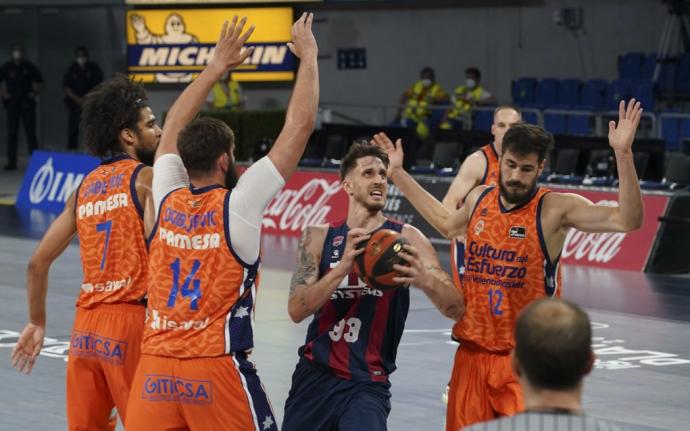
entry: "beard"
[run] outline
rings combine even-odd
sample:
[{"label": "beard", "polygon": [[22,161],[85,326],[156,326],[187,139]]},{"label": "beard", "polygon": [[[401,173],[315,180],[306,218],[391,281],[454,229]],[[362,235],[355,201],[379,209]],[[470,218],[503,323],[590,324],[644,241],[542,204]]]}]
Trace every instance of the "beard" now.
[{"label": "beard", "polygon": [[152,149],[149,149],[141,147],[135,147],[135,153],[139,161],[144,164],[148,166],[153,166],[154,161],[155,157],[156,148]]},{"label": "beard", "polygon": [[236,185],[238,181],[239,177],[236,167],[234,163],[230,163],[227,170],[225,174],[225,187],[231,191]]},{"label": "beard", "polygon": [[[510,181],[506,183],[499,177],[499,188],[500,194],[508,204],[517,205],[522,204],[531,198],[536,189],[537,177],[529,185],[518,181]],[[512,191],[508,188],[512,186],[517,187],[517,190]]]}]

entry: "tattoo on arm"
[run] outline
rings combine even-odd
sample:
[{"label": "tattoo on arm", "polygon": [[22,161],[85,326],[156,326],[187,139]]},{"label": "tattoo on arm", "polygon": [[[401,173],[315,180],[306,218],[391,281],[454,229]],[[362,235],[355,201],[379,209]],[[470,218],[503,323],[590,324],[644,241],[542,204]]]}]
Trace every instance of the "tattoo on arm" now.
[{"label": "tattoo on arm", "polygon": [[[290,296],[292,296],[298,286],[305,285],[307,280],[317,271],[314,255],[307,250],[312,241],[311,234],[311,230],[307,228],[299,242],[297,253],[297,264],[291,280],[290,289]],[[302,302],[304,306],[304,299],[302,296]]]}]

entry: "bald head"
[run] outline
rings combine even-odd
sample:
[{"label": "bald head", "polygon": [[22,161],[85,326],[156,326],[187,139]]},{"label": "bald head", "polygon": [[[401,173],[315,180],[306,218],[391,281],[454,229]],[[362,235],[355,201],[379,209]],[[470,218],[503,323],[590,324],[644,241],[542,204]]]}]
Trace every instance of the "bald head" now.
[{"label": "bald head", "polygon": [[524,309],[518,319],[516,329],[516,345],[515,352],[520,371],[535,388],[555,390],[571,389],[577,386],[585,375],[591,370],[593,358],[591,347],[591,328],[588,316],[581,308],[569,302],[552,298],[548,298],[534,302]]}]

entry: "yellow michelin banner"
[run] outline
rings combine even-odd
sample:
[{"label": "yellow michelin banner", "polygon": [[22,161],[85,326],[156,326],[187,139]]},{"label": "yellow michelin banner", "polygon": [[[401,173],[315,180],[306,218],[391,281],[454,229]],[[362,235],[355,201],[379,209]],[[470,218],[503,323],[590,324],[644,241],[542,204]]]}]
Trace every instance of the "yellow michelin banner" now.
[{"label": "yellow michelin banner", "polygon": [[149,83],[181,83],[190,82],[206,65],[213,54],[213,50],[224,21],[231,20],[234,15],[246,16],[249,23],[257,27],[249,40],[248,46],[254,46],[254,52],[236,71],[233,76],[237,81],[288,81],[294,79],[296,59],[285,44],[292,38],[290,32],[293,19],[292,7],[275,7],[271,8],[128,10],[127,15],[127,41],[128,73],[134,78]]}]

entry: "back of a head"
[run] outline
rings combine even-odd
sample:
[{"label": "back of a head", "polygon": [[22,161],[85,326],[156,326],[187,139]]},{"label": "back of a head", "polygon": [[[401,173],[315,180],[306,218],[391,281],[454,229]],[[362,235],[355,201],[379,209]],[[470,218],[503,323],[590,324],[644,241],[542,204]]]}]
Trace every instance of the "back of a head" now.
[{"label": "back of a head", "polygon": [[342,159],[340,169],[340,177],[342,181],[347,175],[357,164],[357,160],[364,157],[371,156],[379,158],[383,162],[385,167],[388,168],[390,162],[387,153],[379,147],[366,142],[355,142],[349,149],[347,153]]},{"label": "back of a head", "polygon": [[200,117],[190,122],[178,135],[177,145],[180,156],[191,176],[203,176],[211,173],[215,163],[224,152],[231,155],[234,148],[234,133],[228,125],[220,120],[209,117]]},{"label": "back of a head", "polygon": [[552,298],[546,298],[532,303],[523,310],[518,319],[515,332],[516,342],[515,352],[521,371],[532,386],[537,389],[566,390],[575,388],[590,369],[592,356],[591,343],[591,328],[588,316],[581,308],[569,302]]},{"label": "back of a head", "polygon": [[80,129],[83,131],[86,149],[93,155],[102,158],[110,157],[123,152],[119,139],[120,132],[124,129],[129,129],[136,131],[142,108],[148,106],[146,93],[140,83],[132,82],[126,75],[119,74],[111,79],[100,84],[85,96],[81,117]]},{"label": "back of a head", "polygon": [[525,156],[535,153],[538,155],[538,161],[542,162],[548,153],[554,146],[554,140],[553,135],[542,128],[542,127],[526,123],[518,123],[510,126],[503,138],[502,145],[502,152],[504,153],[509,151],[519,156]]}]

